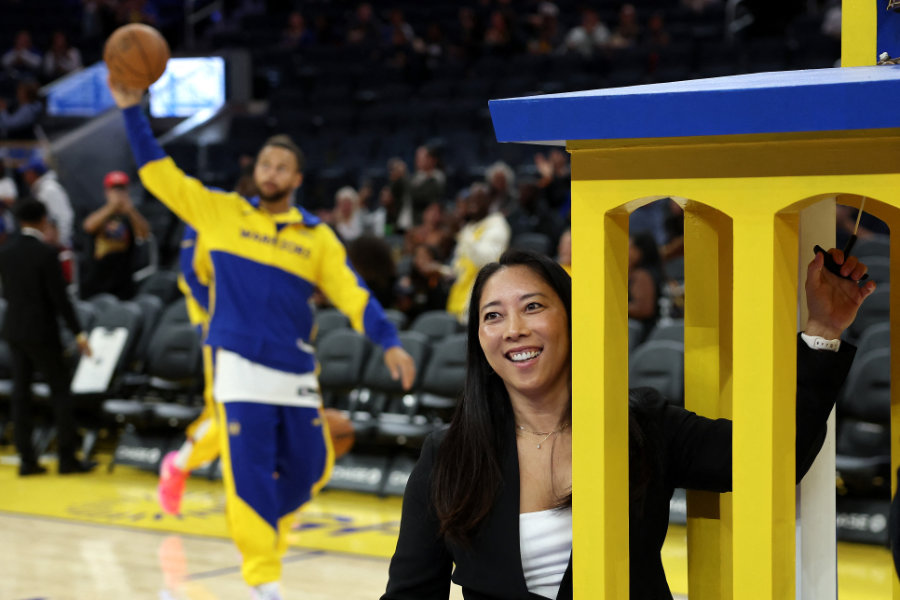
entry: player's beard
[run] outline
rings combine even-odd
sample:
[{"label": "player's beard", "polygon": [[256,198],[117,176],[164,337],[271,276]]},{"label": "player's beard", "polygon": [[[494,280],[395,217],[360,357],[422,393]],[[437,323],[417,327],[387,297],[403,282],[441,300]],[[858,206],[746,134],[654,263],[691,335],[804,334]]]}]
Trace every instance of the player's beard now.
[{"label": "player's beard", "polygon": [[292,189],[287,187],[281,188],[275,187],[273,192],[267,193],[262,189],[262,186],[257,186],[259,198],[262,202],[275,204],[283,201],[287,196],[289,199]]}]

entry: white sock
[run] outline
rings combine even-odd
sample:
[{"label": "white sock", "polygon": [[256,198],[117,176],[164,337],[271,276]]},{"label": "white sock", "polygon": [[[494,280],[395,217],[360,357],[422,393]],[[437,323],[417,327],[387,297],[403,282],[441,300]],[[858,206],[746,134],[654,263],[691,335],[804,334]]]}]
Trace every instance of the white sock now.
[{"label": "white sock", "polygon": [[194,443],[193,439],[201,439],[207,432],[212,424],[212,419],[206,419],[198,425],[194,432],[193,437],[186,440],[178,451],[174,463],[179,470],[183,471],[187,470],[188,461],[192,452],[194,447]]},{"label": "white sock", "polygon": [[181,471],[187,470],[188,461],[194,446],[193,440],[187,439],[178,451],[174,460],[174,465]]},{"label": "white sock", "polygon": [[282,600],[280,585],[280,581],[275,581],[273,582],[269,582],[255,586],[253,586],[254,596],[254,600]]}]

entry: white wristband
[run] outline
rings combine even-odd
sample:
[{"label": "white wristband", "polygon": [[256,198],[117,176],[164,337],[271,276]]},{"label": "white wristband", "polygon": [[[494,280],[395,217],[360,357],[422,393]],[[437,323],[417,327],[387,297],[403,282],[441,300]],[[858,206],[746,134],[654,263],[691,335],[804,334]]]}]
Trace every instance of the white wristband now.
[{"label": "white wristband", "polygon": [[830,340],[820,336],[812,336],[801,332],[801,338],[811,349],[818,350],[823,350],[835,352],[839,351],[841,340],[839,339],[832,339]]}]

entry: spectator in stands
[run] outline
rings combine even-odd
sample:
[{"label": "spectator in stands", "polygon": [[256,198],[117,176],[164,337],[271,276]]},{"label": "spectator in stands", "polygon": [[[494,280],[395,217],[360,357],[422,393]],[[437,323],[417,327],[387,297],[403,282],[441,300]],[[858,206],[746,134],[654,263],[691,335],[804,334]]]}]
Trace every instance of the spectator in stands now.
[{"label": "spectator in stands", "polygon": [[[447,597],[451,575],[465,597],[545,598],[572,600],[572,422],[572,359],[571,280],[557,264],[543,256],[512,251],[478,273],[468,314],[465,388],[449,429],[437,429],[426,441],[406,487],[399,536],[383,600]],[[628,513],[620,516],[629,521],[630,598],[671,598],[660,554],[668,526],[669,505],[675,486],[723,493],[732,490],[732,423],[726,419],[711,420],[669,403],[656,391],[646,388],[629,392],[628,452],[619,459],[629,462]],[[871,282],[862,287],[826,272],[821,254],[809,266],[806,286],[810,314],[804,334],[797,341],[796,397],[777,400],[796,403],[796,478],[799,482],[812,463],[824,439],[828,418],[852,362],[854,349],[840,340],[842,331],[854,320],[860,304],[876,287]],[[595,435],[596,423],[579,422],[579,435]],[[854,280],[862,276],[865,265],[847,262]],[[836,349],[812,349],[824,339],[833,340]],[[598,401],[590,396],[579,398],[581,404]],[[839,250],[831,250],[837,260],[844,260]],[[606,377],[625,376],[608,370]]]},{"label": "spectator in stands", "polygon": [[721,0],[681,0],[681,5],[687,8],[692,12],[697,14],[701,14],[707,10],[708,8],[722,4]]},{"label": "spectator in stands", "polygon": [[452,276],[452,269],[440,262],[438,249],[427,244],[418,244],[412,250],[412,262],[410,273],[402,277],[398,283],[397,290],[397,307],[405,313],[411,323],[419,315],[425,312],[435,310],[444,310],[446,306],[449,287],[449,281]]},{"label": "spectator in stands", "polygon": [[371,48],[377,47],[380,41],[382,25],[377,18],[371,4],[367,2],[358,4],[348,27],[346,39],[348,44],[365,46]]},{"label": "spectator in stands", "polygon": [[389,11],[388,22],[384,28],[383,42],[388,46],[395,45],[404,45],[412,43],[415,36],[414,30],[406,20],[403,11],[398,8],[394,8]]},{"label": "spectator in stands", "polygon": [[397,274],[390,245],[384,239],[367,234],[356,238],[347,244],[347,255],[350,263],[365,283],[367,287],[383,307],[392,307],[394,303],[394,290]]},{"label": "spectator in stands", "polygon": [[381,189],[378,196],[378,206],[371,214],[371,219],[373,230],[377,235],[384,236],[389,236],[398,233],[398,225],[399,207],[394,197],[390,185],[384,185]]},{"label": "spectator in stands", "polygon": [[288,18],[288,26],[283,30],[281,45],[283,49],[292,50],[301,50],[315,45],[315,33],[307,25],[303,14],[298,11],[293,11]]},{"label": "spectator in stands", "polygon": [[17,33],[13,47],[2,56],[2,66],[7,75],[15,79],[36,79],[39,75],[41,64],[41,57],[33,45],[30,31],[22,30]]},{"label": "spectator in stands", "polygon": [[684,252],[684,213],[682,207],[675,200],[670,198],[667,203],[667,212],[664,222],[664,229],[666,238],[665,242],[660,248],[660,254],[663,261],[667,261],[673,258],[683,256]]},{"label": "spectator in stands", "polygon": [[646,232],[640,232],[631,236],[629,248],[628,295],[628,315],[630,319],[634,319],[643,323],[645,335],[653,328],[659,316],[659,299],[662,292],[663,279],[662,268],[657,245],[652,235]]},{"label": "spectator in stands", "polygon": [[665,221],[670,213],[669,203],[669,199],[665,198],[647,203],[633,211],[630,215],[629,220],[629,229],[631,233],[646,232],[651,233],[658,245],[663,245],[666,241]]},{"label": "spectator in stands", "polygon": [[371,233],[368,224],[367,213],[361,204],[358,192],[352,186],[343,186],[335,193],[335,207],[333,213],[333,225],[341,239],[346,244],[367,233]]},{"label": "spectator in stands", "polygon": [[838,0],[831,0],[825,12],[821,28],[821,32],[826,36],[839,41],[841,39],[842,23],[842,3]]},{"label": "spectator in stands", "polygon": [[561,43],[558,17],[559,9],[553,2],[543,1],[538,6],[537,12],[531,19],[531,24],[534,32],[527,43],[527,50],[530,54],[539,55],[548,55],[554,53]]},{"label": "spectator in stands", "polygon": [[487,185],[480,183],[470,185],[470,193],[466,204],[467,222],[458,233],[457,242],[452,264],[455,276],[455,280],[449,293],[447,311],[456,316],[462,322],[465,318],[469,302],[469,297],[479,269],[486,264],[497,260],[510,244],[510,227],[502,213],[489,211],[490,201]]},{"label": "spectator in stands", "polygon": [[19,138],[34,139],[33,127],[38,121],[43,111],[43,104],[40,99],[38,84],[32,79],[18,82],[16,89],[16,110],[10,111],[6,100],[0,97],[0,139]]},{"label": "spectator in stands", "polygon": [[540,176],[537,184],[543,191],[546,200],[550,208],[567,217],[569,211],[571,183],[571,176],[566,155],[560,150],[553,148],[546,157],[541,152],[535,155],[534,162]]},{"label": "spectator in stands", "polygon": [[18,197],[18,188],[13,178],[7,168],[6,161],[0,157],[0,225],[2,225],[2,232],[5,234],[11,233],[14,229],[15,221],[12,214],[12,208]]},{"label": "spectator in stands", "polygon": [[116,20],[119,25],[123,25],[133,23],[141,23],[149,25],[156,25],[159,21],[159,15],[154,5],[146,0],[120,0],[116,5]]},{"label": "spectator in stands", "polygon": [[651,15],[647,23],[646,39],[646,43],[650,49],[658,51],[667,47],[671,41],[671,37],[666,28],[664,14],[662,11],[654,11]]},{"label": "spectator in stands", "polygon": [[80,51],[76,48],[70,45],[67,37],[65,33],[61,31],[56,31],[53,35],[50,48],[44,56],[43,63],[43,76],[45,80],[51,81],[77,70],[82,67],[82,60]]},{"label": "spectator in stands", "polygon": [[28,187],[32,196],[43,203],[46,207],[49,215],[50,226],[45,234],[49,243],[71,249],[74,218],[74,212],[68,194],[59,181],[56,172],[50,169],[40,157],[35,156],[20,169],[23,181]]},{"label": "spectator in stands", "polygon": [[440,166],[440,161],[436,147],[429,145],[423,145],[417,148],[415,156],[415,164],[416,170],[410,182],[410,196],[412,212],[412,225],[420,223],[423,211],[430,204],[443,201],[446,183],[446,177]]},{"label": "spectator in stands", "polygon": [[444,33],[440,26],[433,22],[427,25],[424,36],[414,38],[411,45],[419,71],[416,75],[423,81],[431,73],[443,64],[446,52],[446,45]]},{"label": "spectator in stands", "polygon": [[571,243],[571,230],[567,229],[560,237],[557,249],[557,261],[564,270],[571,276],[572,272]]},{"label": "spectator in stands", "polygon": [[454,231],[447,221],[443,205],[438,202],[434,202],[424,211],[421,225],[407,231],[405,243],[406,252],[411,255],[415,248],[421,245],[426,245],[435,250],[437,259],[443,262],[449,258],[454,246]]},{"label": "spectator in stands", "polygon": [[619,21],[610,38],[607,44],[612,48],[628,48],[636,45],[641,35],[641,29],[638,20],[636,8],[631,4],[627,3],[622,5],[619,12]]},{"label": "spectator in stands", "polygon": [[581,10],[581,24],[570,30],[566,35],[562,49],[566,53],[578,54],[585,58],[590,58],[598,50],[603,48],[609,41],[610,33],[607,27],[601,22],[595,9],[588,7]]},{"label": "spectator in stands", "polygon": [[320,13],[315,15],[313,20],[316,39],[319,46],[333,46],[340,45],[343,39],[338,33],[330,15],[324,13]]},{"label": "spectator in stands", "polygon": [[454,30],[455,34],[451,42],[451,54],[462,63],[467,65],[477,60],[482,52],[482,42],[484,37],[483,28],[477,14],[472,7],[461,7],[458,12],[458,23]]},{"label": "spectator in stands", "polygon": [[92,40],[104,40],[115,27],[115,0],[81,0],[82,5],[81,36],[83,41]]},{"label": "spectator in stands", "polygon": [[130,178],[123,171],[111,171],[105,176],[103,181],[106,203],[88,216],[83,222],[83,228],[89,239],[80,286],[80,296],[86,299],[101,293],[110,293],[123,300],[133,298],[135,291],[133,276],[136,246],[149,238],[150,230],[148,223],[133,205],[129,193]]},{"label": "spectator in stands", "polygon": [[558,214],[550,209],[543,198],[537,185],[531,181],[525,181],[520,184],[517,207],[507,216],[511,231],[512,239],[522,234],[532,232],[545,235],[550,244],[559,239],[564,227],[563,219]]},{"label": "spectator in stands", "polygon": [[485,174],[485,181],[489,188],[489,194],[491,205],[491,211],[498,211],[507,215],[515,209],[517,204],[517,195],[515,187],[515,174],[511,167],[502,161],[497,161],[488,167]]},{"label": "spectator in stands", "polygon": [[490,16],[487,29],[484,34],[484,47],[488,53],[497,56],[511,56],[522,51],[522,41],[516,28],[513,12],[499,9],[493,11]]},{"label": "spectator in stands", "polygon": [[35,372],[40,370],[49,385],[57,430],[58,470],[60,474],[89,472],[97,463],[79,461],[76,457],[76,432],[73,401],[69,392],[69,372],[63,360],[63,349],[60,338],[59,324],[60,318],[76,337],[80,353],[90,356],[90,346],[66,291],[66,287],[56,250],[46,243],[45,232],[49,224],[47,208],[39,200],[27,199],[16,206],[16,216],[22,230],[0,247],[0,280],[7,307],[2,333],[9,345],[13,383],[11,399],[15,433],[16,448],[20,458],[19,476],[43,474],[47,470],[39,464],[32,441],[32,413],[31,386]]},{"label": "spectator in stands", "polygon": [[411,194],[411,183],[408,173],[406,163],[400,157],[393,157],[387,162],[388,180],[392,202],[392,210],[396,212],[396,220],[397,228],[402,232],[408,230],[414,226],[414,213]]}]

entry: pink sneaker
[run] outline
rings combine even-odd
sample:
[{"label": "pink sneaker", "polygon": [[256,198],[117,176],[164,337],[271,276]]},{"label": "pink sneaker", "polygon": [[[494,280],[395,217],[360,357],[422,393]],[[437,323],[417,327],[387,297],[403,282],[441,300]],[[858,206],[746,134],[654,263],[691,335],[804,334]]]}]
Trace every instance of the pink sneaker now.
[{"label": "pink sneaker", "polygon": [[175,515],[179,514],[182,497],[184,492],[186,479],[189,473],[178,468],[175,464],[177,453],[175,450],[166,454],[161,463],[160,470],[160,477],[157,490],[158,500],[163,511],[168,514]]}]

